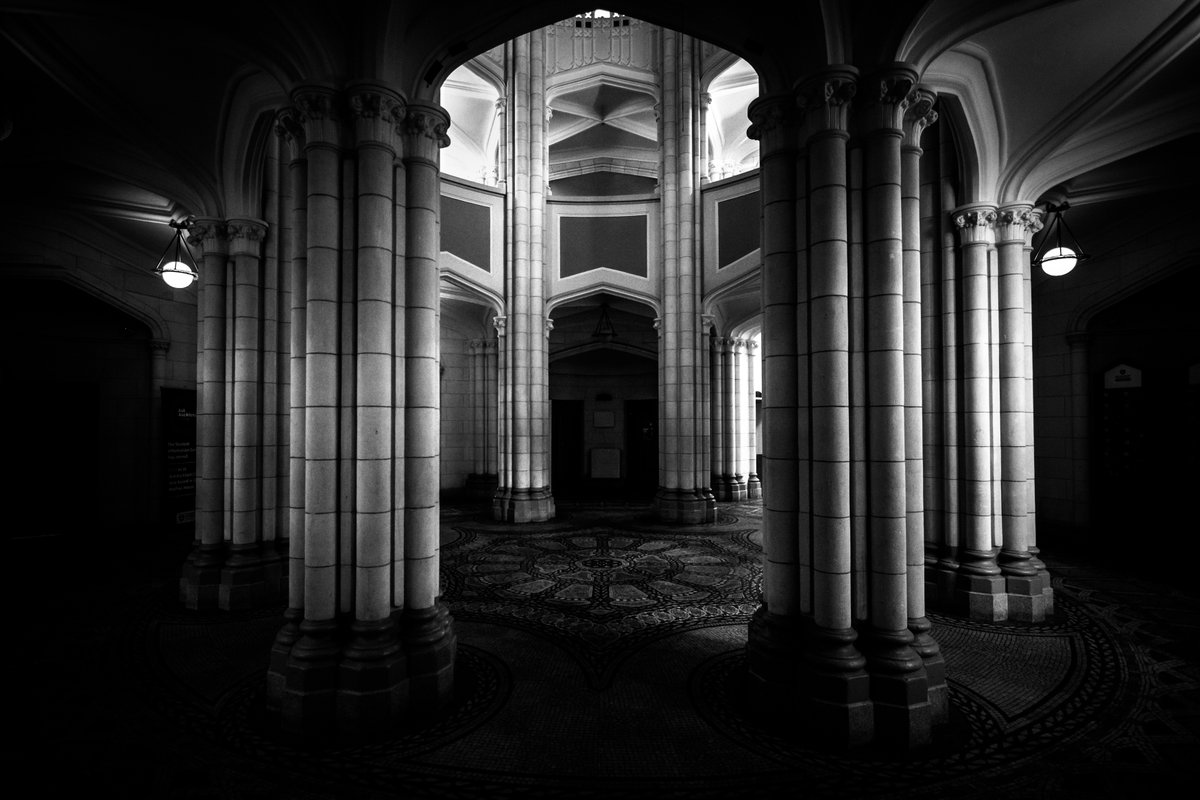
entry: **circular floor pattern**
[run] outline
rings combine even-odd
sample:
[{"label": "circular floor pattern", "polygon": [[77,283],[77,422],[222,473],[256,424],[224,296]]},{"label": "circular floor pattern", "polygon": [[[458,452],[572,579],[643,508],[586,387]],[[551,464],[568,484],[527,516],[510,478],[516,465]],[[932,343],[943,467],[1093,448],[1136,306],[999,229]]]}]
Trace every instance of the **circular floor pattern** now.
[{"label": "circular floor pattern", "polygon": [[758,606],[760,584],[759,573],[749,566],[744,546],[733,545],[727,537],[704,537],[599,527],[556,532],[494,533],[475,528],[443,556],[443,595],[455,617],[513,625],[556,638],[581,662],[594,686],[605,685],[618,661],[640,643],[686,629],[747,619]]},{"label": "circular floor pattern", "polygon": [[[699,711],[733,743],[775,760],[784,772],[804,775],[804,785],[813,797],[992,796],[1014,788],[1013,780],[1025,788],[1046,786],[1060,780],[1060,773],[1078,760],[1079,749],[1116,726],[1114,708],[1130,703],[1129,663],[1115,634],[1077,602],[1062,598],[1055,621],[1039,627],[961,621],[932,615],[936,629],[954,626],[962,633],[953,649],[943,648],[948,667],[952,715],[950,724],[936,734],[933,746],[902,759],[866,749],[848,756],[814,749],[795,735],[784,734],[748,714],[742,689],[747,672],[744,651],[734,651],[712,658],[696,670],[691,679],[692,695]],[[998,671],[1023,669],[1024,665],[998,662],[987,644],[990,637],[1067,638],[1071,659],[1062,682],[1047,687],[1041,701],[1034,699],[1015,715],[990,680]],[[1026,762],[1014,779],[1013,761]]]}]

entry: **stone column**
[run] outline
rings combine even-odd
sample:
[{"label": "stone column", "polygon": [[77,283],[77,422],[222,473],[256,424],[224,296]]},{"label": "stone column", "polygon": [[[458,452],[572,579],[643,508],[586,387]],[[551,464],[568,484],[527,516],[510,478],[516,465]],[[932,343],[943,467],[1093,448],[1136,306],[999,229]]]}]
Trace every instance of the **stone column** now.
[{"label": "stone column", "polygon": [[939,646],[931,634],[932,626],[926,615],[926,579],[927,547],[925,513],[925,490],[924,377],[923,360],[924,338],[922,309],[929,293],[922,262],[922,252],[928,240],[922,235],[921,186],[922,133],[938,119],[933,107],[936,98],[932,93],[917,89],[905,100],[904,135],[901,152],[902,167],[904,362],[906,488],[907,586],[908,626],[914,637],[913,646],[922,659],[926,672],[933,725],[949,721],[949,699],[945,676],[945,662]]},{"label": "stone column", "polygon": [[763,486],[763,535],[764,565],[762,603],[751,619],[747,647],[749,694],[751,706],[766,716],[795,719],[808,710],[807,690],[803,682],[802,621],[798,528],[797,339],[797,299],[798,221],[797,175],[804,173],[797,146],[798,116],[792,94],[763,96],[749,104],[750,137],[760,141],[760,188],[763,206],[762,236]]},{"label": "stone column", "polygon": [[470,498],[481,501],[492,499],[498,486],[495,465],[496,418],[495,373],[496,339],[482,338],[469,341],[470,388],[472,409],[472,470],[467,479],[467,490]]},{"label": "stone column", "polygon": [[189,243],[202,251],[203,267],[198,300],[197,457],[196,482],[196,546],[184,565],[180,581],[180,599],[188,609],[217,608],[221,572],[226,550],[225,455],[226,418],[226,343],[228,256],[224,220],[204,218],[195,221],[189,231]]},{"label": "stone column", "polygon": [[1078,535],[1090,527],[1090,480],[1091,458],[1089,443],[1089,396],[1090,392],[1088,366],[1090,340],[1087,332],[1078,332],[1067,335],[1071,392],[1070,396],[1071,434],[1071,494],[1073,506],[1073,534]]},{"label": "stone column", "polygon": [[513,153],[506,179],[509,192],[510,238],[506,270],[506,295],[510,304],[504,341],[506,365],[504,391],[508,397],[504,407],[500,484],[493,503],[494,518],[514,522],[544,521],[553,518],[555,512],[546,459],[547,364],[542,277],[544,255],[542,247],[547,167],[545,141],[546,122],[543,33],[539,30],[515,39],[509,66],[512,78],[511,146]]},{"label": "stone column", "polygon": [[723,413],[724,365],[725,352],[722,343],[725,340],[713,331],[709,338],[709,381],[711,414],[710,457],[712,490],[717,500],[728,500],[724,450],[725,437],[724,432],[726,421]]},{"label": "stone column", "polygon": [[704,387],[703,348],[701,332],[698,218],[699,183],[696,133],[699,113],[694,103],[697,60],[695,40],[681,34],[663,30],[662,70],[663,90],[660,123],[662,175],[663,271],[660,362],[662,379],[659,392],[663,423],[660,427],[660,483],[656,498],[657,515],[665,522],[688,524],[711,522],[715,519],[715,499],[709,485],[708,418]]},{"label": "stone column", "polygon": [[934,580],[939,604],[950,606],[955,602],[959,563],[958,556],[962,535],[961,476],[961,442],[962,436],[959,361],[961,338],[959,323],[961,313],[959,272],[958,227],[951,212],[957,205],[955,182],[956,152],[946,129],[938,140],[938,202],[939,269],[936,277],[940,314],[937,327],[941,337],[938,353],[940,366],[939,398],[941,454],[939,479],[942,487],[943,507],[941,517],[943,525],[939,541]]},{"label": "stone column", "polygon": [[807,229],[796,238],[808,248],[799,273],[797,324],[801,337],[798,364],[800,530],[801,562],[811,561],[812,622],[806,647],[810,675],[814,730],[850,746],[872,738],[876,716],[870,696],[870,680],[854,626],[851,509],[851,428],[849,190],[848,157],[850,102],[858,90],[857,72],[849,68],[832,68],[799,85],[798,102],[804,116],[801,140],[807,155],[800,176],[807,198]]},{"label": "stone column", "polygon": [[1004,579],[997,564],[993,540],[993,456],[991,393],[991,310],[989,255],[997,213],[993,206],[976,204],[960,208],[954,216],[962,244],[961,298],[963,430],[964,438],[961,444],[963,477],[963,540],[959,555],[957,596],[962,608],[973,619],[1002,620],[1007,618],[1007,597]]},{"label": "stone column", "polygon": [[440,597],[439,574],[440,389],[439,382],[439,269],[440,149],[448,145],[449,118],[445,110],[431,103],[409,103],[404,125],[404,161],[407,175],[405,277],[406,288],[405,415],[404,609],[401,619],[401,633],[406,661],[405,670],[411,707],[422,712],[443,707],[452,697],[456,640],[450,615]]},{"label": "stone column", "polygon": [[757,344],[753,339],[746,339],[746,357],[744,363],[744,381],[743,402],[745,403],[746,441],[747,499],[757,500],[762,498],[762,485],[757,470],[757,438],[756,434],[757,416],[757,399],[754,379]]},{"label": "stone column", "polygon": [[281,237],[281,258],[284,281],[291,289],[290,299],[288,415],[288,496],[287,601],[283,625],[277,635],[271,651],[267,695],[268,707],[277,712],[283,693],[288,660],[293,646],[300,637],[300,624],[304,616],[305,480],[306,325],[305,320],[307,289],[307,168],[303,120],[297,108],[289,108],[278,111],[275,131],[285,145],[288,164],[282,178],[286,189],[280,193],[287,202],[282,214]]},{"label": "stone column", "polygon": [[338,718],[346,725],[384,726],[399,711],[394,697],[404,669],[393,608],[394,485],[394,407],[409,404],[394,395],[395,293],[395,193],[394,166],[399,147],[395,121],[404,117],[404,101],[388,89],[363,83],[349,89],[347,138],[352,135],[356,190],[352,206],[355,225],[354,318],[354,397],[341,399],[354,422],[353,501],[353,611],[339,669]]},{"label": "stone column", "polygon": [[908,498],[906,453],[905,330],[901,145],[904,133],[903,118],[916,75],[911,69],[897,64],[862,82],[872,90],[860,94],[864,142],[864,202],[868,430],[870,579],[869,624],[864,630],[860,646],[868,661],[877,736],[915,747],[930,741],[932,723],[928,678],[921,656],[913,649],[914,635],[909,629],[908,598]]},{"label": "stone column", "polygon": [[221,571],[218,605],[225,609],[242,609],[256,606],[267,596],[262,547],[261,469],[263,426],[261,395],[263,376],[261,327],[263,314],[261,290],[263,285],[262,242],[266,234],[266,226],[261,220],[233,219],[226,226],[233,269],[233,324],[232,497],[230,543],[229,551]]},{"label": "stone column", "polygon": [[1026,364],[1025,341],[1026,328],[1024,279],[1028,254],[1026,247],[1037,227],[1031,204],[1010,204],[999,209],[996,227],[999,282],[999,363],[1001,434],[999,445],[1001,458],[1001,515],[1003,540],[998,562],[1006,582],[1009,618],[1035,623],[1045,619],[1045,607],[1039,572],[1029,551],[1032,522],[1028,514],[1029,485],[1027,470],[1030,460],[1027,456],[1033,445],[1027,430]]},{"label": "stone column", "polygon": [[746,476],[744,460],[743,385],[744,340],[737,338],[729,338],[727,344],[723,389],[725,395],[724,406],[726,413],[726,442],[724,450],[729,480],[728,489],[730,501],[738,502],[746,500]]},{"label": "stone column", "polygon": [[337,706],[338,670],[341,652],[337,599],[339,559],[339,504],[340,490],[338,438],[339,423],[341,251],[339,245],[342,216],[342,177],[343,115],[338,92],[322,87],[306,87],[293,94],[295,124],[302,126],[306,184],[295,188],[297,196],[304,196],[304,320],[303,414],[293,414],[303,418],[304,442],[298,450],[304,454],[302,562],[302,576],[290,581],[289,595],[302,586],[301,610],[303,615],[286,658],[275,657],[275,668],[283,671],[268,678],[268,688],[278,688],[280,696],[268,700],[279,708],[283,730],[299,735],[314,735],[323,725],[333,729]]}]

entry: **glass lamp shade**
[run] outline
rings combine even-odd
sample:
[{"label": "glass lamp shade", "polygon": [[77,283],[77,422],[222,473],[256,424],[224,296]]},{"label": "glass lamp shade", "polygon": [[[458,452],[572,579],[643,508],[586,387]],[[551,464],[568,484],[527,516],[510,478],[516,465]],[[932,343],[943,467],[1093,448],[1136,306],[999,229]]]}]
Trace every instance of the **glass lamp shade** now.
[{"label": "glass lamp shade", "polygon": [[1048,276],[1061,276],[1067,274],[1075,267],[1078,260],[1074,251],[1065,247],[1056,247],[1047,251],[1043,256],[1040,263],[1043,270]]},{"label": "glass lamp shade", "polygon": [[167,285],[173,288],[180,289],[188,287],[196,278],[196,272],[187,264],[181,261],[172,261],[163,265],[160,271],[162,278]]}]

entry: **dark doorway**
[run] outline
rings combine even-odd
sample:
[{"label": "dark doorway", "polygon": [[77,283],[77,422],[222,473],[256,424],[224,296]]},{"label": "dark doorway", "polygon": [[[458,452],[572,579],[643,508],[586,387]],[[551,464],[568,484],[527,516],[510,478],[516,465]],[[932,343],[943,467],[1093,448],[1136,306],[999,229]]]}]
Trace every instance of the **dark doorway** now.
[{"label": "dark doorway", "polygon": [[627,470],[626,493],[632,500],[650,502],[654,497],[658,484],[658,450],[657,445],[658,405],[655,399],[626,400],[625,406],[626,456]]},{"label": "dark doorway", "polygon": [[585,481],[586,467],[584,456],[584,404],[582,400],[557,400],[552,400],[551,413],[551,470],[552,490],[555,496],[562,500],[577,500],[581,498]]}]

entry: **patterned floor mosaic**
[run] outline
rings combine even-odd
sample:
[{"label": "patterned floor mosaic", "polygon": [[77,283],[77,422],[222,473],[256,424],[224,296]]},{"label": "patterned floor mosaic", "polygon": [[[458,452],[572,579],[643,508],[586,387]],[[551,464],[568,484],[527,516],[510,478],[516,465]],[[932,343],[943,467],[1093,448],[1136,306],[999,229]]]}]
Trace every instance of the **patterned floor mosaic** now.
[{"label": "patterned floor mosaic", "polygon": [[[642,507],[564,506],[555,522],[523,526],[497,525],[479,508],[443,510],[443,588],[460,640],[456,702],[443,718],[372,743],[301,752],[281,740],[263,709],[266,652],[279,625],[281,608],[243,613],[192,613],[180,608],[173,596],[177,562],[96,571],[92,560],[74,564],[60,593],[47,593],[32,570],[8,583],[14,597],[40,599],[12,638],[14,698],[8,714],[17,742],[5,751],[5,765],[25,795],[56,796],[87,791],[134,798],[652,798],[1157,797],[1200,778],[1200,596],[1082,563],[1048,558],[1056,591],[1056,616],[1045,625],[968,623],[950,615],[931,616],[947,663],[953,716],[930,749],[902,758],[870,750],[837,756],[805,747],[784,727],[745,714],[743,644],[760,585],[761,507],[723,504],[717,523],[691,529],[661,525]],[[68,552],[9,552],[10,559],[71,565]]]}]

